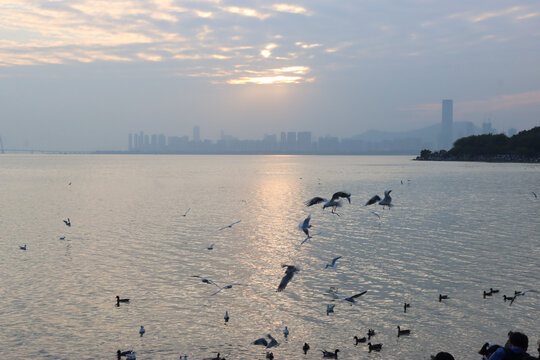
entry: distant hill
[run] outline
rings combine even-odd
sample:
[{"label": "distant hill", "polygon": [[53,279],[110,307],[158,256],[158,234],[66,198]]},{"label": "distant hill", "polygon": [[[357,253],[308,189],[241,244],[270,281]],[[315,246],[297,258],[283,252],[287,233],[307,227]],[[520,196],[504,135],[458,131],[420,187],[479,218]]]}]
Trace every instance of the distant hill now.
[{"label": "distant hill", "polygon": [[467,161],[489,161],[512,162],[540,162],[540,127],[536,127],[529,130],[522,131],[511,137],[501,134],[475,135],[461,138],[455,141],[453,147],[448,151],[442,150],[437,152],[433,152],[427,149],[422,150],[416,160],[444,160]]},{"label": "distant hill", "polygon": [[[426,147],[432,150],[439,148],[438,144],[441,131],[441,123],[437,123],[423,128],[407,131],[400,132],[394,131],[386,131],[370,130],[358,135],[351,137],[355,140],[360,140],[368,142],[378,142],[398,140],[409,139],[417,139],[426,145]],[[472,122],[466,121],[462,122],[453,122],[453,139],[457,139],[466,136],[480,133],[481,129],[475,126]]]}]

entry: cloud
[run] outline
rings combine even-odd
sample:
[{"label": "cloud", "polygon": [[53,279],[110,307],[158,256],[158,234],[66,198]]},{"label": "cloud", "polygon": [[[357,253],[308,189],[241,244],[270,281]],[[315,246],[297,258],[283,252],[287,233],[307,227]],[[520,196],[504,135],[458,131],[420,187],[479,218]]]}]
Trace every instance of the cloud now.
[{"label": "cloud", "polygon": [[307,44],[302,42],[296,42],[295,45],[299,46],[305,49],[308,49],[322,46],[321,44],[315,43],[311,44]]},{"label": "cloud", "polygon": [[254,84],[261,85],[284,84],[297,84],[305,82],[313,82],[315,78],[305,78],[305,76],[310,70],[310,68],[306,66],[289,66],[291,67],[274,68],[272,69],[259,71],[246,69],[247,70],[237,70],[236,72],[244,75],[231,79],[227,80],[227,84],[238,85]]},{"label": "cloud", "polygon": [[222,7],[221,9],[227,12],[243,16],[250,17],[254,17],[263,20],[271,16],[269,15],[271,14],[263,14],[256,10],[256,9],[237,7],[233,6],[228,6],[230,7]]},{"label": "cloud", "polygon": [[448,16],[451,19],[460,19],[467,20],[471,22],[482,22],[492,18],[506,16],[525,9],[520,6],[515,6],[505,9],[501,9],[501,10],[485,12],[477,14],[473,14],[469,12],[461,13],[455,13]]},{"label": "cloud", "polygon": [[300,14],[309,15],[309,12],[303,7],[294,5],[286,4],[273,4],[272,9],[279,12],[283,12],[295,14]]}]

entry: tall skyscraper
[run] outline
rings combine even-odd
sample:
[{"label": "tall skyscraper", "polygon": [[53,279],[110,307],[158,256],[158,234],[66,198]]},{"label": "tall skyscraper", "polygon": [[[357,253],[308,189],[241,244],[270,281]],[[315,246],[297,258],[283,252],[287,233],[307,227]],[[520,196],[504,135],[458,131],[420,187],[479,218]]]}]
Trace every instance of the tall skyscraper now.
[{"label": "tall skyscraper", "polygon": [[132,133],[129,133],[128,140],[128,150],[129,152],[133,151],[133,137]]},{"label": "tall skyscraper", "polygon": [[453,141],[453,100],[449,99],[442,99],[442,122],[440,138],[440,143],[439,145],[441,149],[447,150],[451,148]]},{"label": "tall skyscraper", "polygon": [[193,129],[193,141],[196,142],[200,142],[200,127],[198,126],[194,126]]}]

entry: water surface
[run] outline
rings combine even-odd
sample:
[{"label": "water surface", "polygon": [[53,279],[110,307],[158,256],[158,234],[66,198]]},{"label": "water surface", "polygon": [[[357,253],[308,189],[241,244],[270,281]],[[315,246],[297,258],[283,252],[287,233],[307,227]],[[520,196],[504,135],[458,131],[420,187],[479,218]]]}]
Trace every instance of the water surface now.
[{"label": "water surface", "polygon": [[[540,165],[410,161],[410,157],[362,156],[225,156],[1,155],[0,160],[0,275],[1,359],[113,359],[117,349],[134,349],[138,359],[175,359],[186,353],[191,360],[209,357],[216,351],[230,359],[264,359],[266,350],[249,343],[271,332],[282,345],[272,350],[276,359],[322,359],[320,349],[340,349],[340,359],[425,359],[439,351],[449,351],[458,359],[472,359],[485,341],[504,343],[508,330],[524,331],[533,345],[539,337],[540,294],[527,294],[510,306],[501,299],[517,290],[540,288],[539,201],[530,192],[540,193]],[[352,203],[342,206],[339,218],[318,206],[308,208],[302,204],[313,196],[329,197],[338,189],[352,192]],[[369,354],[365,345],[354,346],[353,335],[363,336],[370,327],[379,333],[371,340],[383,343],[383,352]],[[390,210],[362,206],[374,194],[383,195],[384,189],[392,189],[394,207]],[[347,295],[367,290],[354,307],[325,294],[330,285]],[[283,274],[282,263],[302,266],[284,292],[275,292]],[[220,284],[246,283],[210,297],[217,288],[190,276],[202,275]],[[301,246],[304,237],[297,224],[312,213],[312,233],[320,233]],[[492,287],[501,290],[495,297],[482,299],[482,291]],[[115,295],[131,298],[130,304],[115,307]],[[397,338],[397,324],[412,331],[410,336]],[[337,270],[323,268],[325,264],[340,254]],[[326,316],[326,304],[337,303],[334,315]],[[300,349],[306,340],[312,348],[305,358]],[[448,294],[450,299],[439,304],[438,293]],[[148,330],[142,339],[137,333],[141,324]],[[281,332],[287,325],[291,334],[286,341]],[[222,319],[227,309],[231,318],[227,326]],[[70,217],[72,226],[67,228],[61,220]],[[403,302],[412,303],[407,313],[403,313]],[[218,229],[241,219],[233,228]],[[18,248],[27,243],[27,252]]]}]

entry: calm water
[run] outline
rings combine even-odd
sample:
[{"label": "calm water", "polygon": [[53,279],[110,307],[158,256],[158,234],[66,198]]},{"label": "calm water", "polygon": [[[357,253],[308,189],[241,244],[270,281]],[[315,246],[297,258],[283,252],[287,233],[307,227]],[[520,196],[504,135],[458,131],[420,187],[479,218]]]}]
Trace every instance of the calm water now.
[{"label": "calm water", "polygon": [[[191,360],[209,357],[216,351],[230,359],[263,359],[267,350],[249,343],[271,332],[282,345],[272,350],[276,359],[321,359],[320,349],[340,349],[340,359],[425,359],[439,351],[450,351],[458,359],[478,359],[477,351],[485,341],[504,343],[508,330],[519,330],[529,335],[532,352],[539,334],[540,294],[529,293],[508,307],[501,295],[529,288],[540,289],[540,199],[533,198],[532,191],[540,195],[540,165],[415,162],[408,157],[262,156],[180,156],[0,155],[0,359],[115,359],[116,349],[135,349],[138,359],[176,359],[186,353]],[[318,206],[307,208],[302,203],[315,195],[327,197],[339,189],[352,192],[352,204],[345,204],[338,217]],[[364,336],[369,327],[379,332],[371,341],[384,343],[382,352],[369,354],[365,345],[354,346],[353,335]],[[364,201],[391,188],[394,206],[391,210],[363,207]],[[302,267],[282,294],[275,291],[283,274],[282,264],[294,264]],[[354,307],[325,293],[331,285],[346,295],[368,290]],[[321,233],[303,245],[298,223],[311,213],[312,233]],[[190,276],[200,274],[222,285],[239,282],[247,284],[210,296],[217,288]],[[325,263],[342,254],[337,270],[323,268]],[[502,291],[492,298],[482,299],[482,291],[493,287]],[[397,324],[413,331],[409,337],[397,337]],[[115,307],[115,295],[131,298],[130,304]],[[337,303],[334,315],[326,316],[326,304]],[[306,357],[300,349],[306,340],[312,348]],[[439,304],[438,293],[448,294],[452,298]],[[141,339],[137,333],[141,324],[148,331]],[[281,333],[287,325],[291,334],[286,341]],[[227,309],[231,318],[226,326],[222,318]],[[412,303],[407,313],[403,313],[403,301]],[[61,220],[69,217],[73,225],[67,228]],[[233,228],[218,229],[240,219]],[[27,252],[18,248],[27,243]],[[380,213],[380,221],[370,210]]]}]

